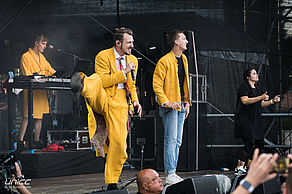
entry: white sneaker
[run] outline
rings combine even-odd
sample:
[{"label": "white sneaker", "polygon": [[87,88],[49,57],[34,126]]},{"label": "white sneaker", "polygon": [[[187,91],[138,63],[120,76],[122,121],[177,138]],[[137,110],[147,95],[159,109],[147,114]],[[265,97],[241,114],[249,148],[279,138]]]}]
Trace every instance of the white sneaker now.
[{"label": "white sneaker", "polygon": [[235,169],[235,175],[240,176],[246,175],[247,174],[247,170],[246,167],[242,166],[239,166],[239,167]]},{"label": "white sneaker", "polygon": [[179,176],[176,174],[170,174],[172,175],[168,175],[166,178],[165,184],[170,185],[183,181],[185,179],[183,179]]}]

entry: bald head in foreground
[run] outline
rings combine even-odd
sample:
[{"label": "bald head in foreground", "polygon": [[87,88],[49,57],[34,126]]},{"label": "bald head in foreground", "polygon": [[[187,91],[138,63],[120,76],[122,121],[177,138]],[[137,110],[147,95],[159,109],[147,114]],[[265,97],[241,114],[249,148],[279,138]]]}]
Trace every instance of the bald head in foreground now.
[{"label": "bald head in foreground", "polygon": [[137,176],[138,194],[143,194],[154,193],[158,194],[162,192],[163,188],[162,180],[159,177],[159,175],[155,170],[151,169],[144,169],[139,172]]}]

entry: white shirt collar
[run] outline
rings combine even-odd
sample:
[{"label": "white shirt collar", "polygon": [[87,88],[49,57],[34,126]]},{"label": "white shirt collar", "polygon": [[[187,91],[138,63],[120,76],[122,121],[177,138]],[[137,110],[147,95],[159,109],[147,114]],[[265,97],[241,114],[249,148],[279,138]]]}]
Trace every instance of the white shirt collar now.
[{"label": "white shirt collar", "polygon": [[120,56],[117,52],[114,46],[115,59],[116,58],[117,59],[121,57],[124,59],[126,59],[126,55]]}]

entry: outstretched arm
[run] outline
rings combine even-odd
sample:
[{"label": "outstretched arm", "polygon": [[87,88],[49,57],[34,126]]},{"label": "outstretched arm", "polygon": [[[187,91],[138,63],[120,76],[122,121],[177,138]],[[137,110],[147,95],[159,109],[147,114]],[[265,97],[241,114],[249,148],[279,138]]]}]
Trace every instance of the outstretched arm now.
[{"label": "outstretched arm", "polygon": [[269,101],[263,101],[261,104],[262,107],[267,107],[275,103],[281,102],[280,101],[280,95],[275,96],[273,99],[272,99]]},{"label": "outstretched arm", "polygon": [[241,101],[244,105],[249,105],[257,102],[260,101],[268,100],[269,99],[269,95],[268,97],[267,92],[265,92],[265,93],[259,96],[255,97],[242,96],[240,97]]},{"label": "outstretched arm", "polygon": [[[274,163],[277,159],[278,158],[278,154],[263,154],[259,155],[259,149],[255,149],[252,161],[249,168],[247,176],[246,175],[245,180],[248,182],[255,188],[260,184],[261,184],[266,181],[270,180],[276,177],[277,173],[271,173],[270,175],[270,171]],[[241,185],[239,185],[233,193],[234,194],[249,194],[250,192]]]}]

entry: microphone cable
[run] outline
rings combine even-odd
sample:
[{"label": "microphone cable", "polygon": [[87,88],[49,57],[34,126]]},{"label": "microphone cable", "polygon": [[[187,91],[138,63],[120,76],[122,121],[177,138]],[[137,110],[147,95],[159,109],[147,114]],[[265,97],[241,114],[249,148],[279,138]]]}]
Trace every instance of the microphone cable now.
[{"label": "microphone cable", "polygon": [[[93,17],[86,11],[85,11],[78,7],[79,10],[87,14],[85,15],[87,16],[92,20],[103,28],[111,34],[113,35],[114,33],[108,28],[103,24]],[[155,66],[156,66],[156,63],[154,62],[146,56],[136,49],[134,48],[132,48],[133,50],[143,57],[149,62]]]}]

